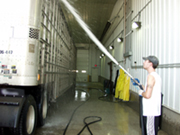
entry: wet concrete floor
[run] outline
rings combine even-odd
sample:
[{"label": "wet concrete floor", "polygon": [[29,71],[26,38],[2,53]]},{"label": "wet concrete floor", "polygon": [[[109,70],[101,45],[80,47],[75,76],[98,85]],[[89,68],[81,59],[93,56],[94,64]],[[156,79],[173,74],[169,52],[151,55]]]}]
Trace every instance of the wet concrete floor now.
[{"label": "wet concrete floor", "polygon": [[[139,121],[139,114],[135,111],[126,105],[126,102],[118,101],[120,100],[115,100],[113,96],[109,95],[104,97],[105,94],[103,90],[103,85],[99,83],[77,83],[75,93],[71,90],[64,93],[56,102],[57,103],[52,103],[49,109],[47,118],[46,123],[43,127],[38,127],[36,131],[35,135],[75,135],[79,134],[84,135],[90,135],[91,133],[94,135],[141,135],[141,131]],[[84,128],[84,130],[80,133],[85,125],[83,121],[86,117],[90,117],[84,121],[91,124]],[[158,135],[169,135],[161,130],[158,133]],[[68,122],[69,124],[68,128],[67,128]],[[90,123],[94,121],[95,123]],[[89,126],[89,131],[87,130]]]}]

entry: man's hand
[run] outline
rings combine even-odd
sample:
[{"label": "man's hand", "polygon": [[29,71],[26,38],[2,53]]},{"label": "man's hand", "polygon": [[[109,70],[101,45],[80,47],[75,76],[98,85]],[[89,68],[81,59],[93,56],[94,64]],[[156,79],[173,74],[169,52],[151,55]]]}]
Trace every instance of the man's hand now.
[{"label": "man's hand", "polygon": [[142,96],[142,94],[144,91],[143,90],[139,90],[138,94],[139,92],[139,96]]},{"label": "man's hand", "polygon": [[138,78],[133,78],[135,79],[131,79],[132,84],[135,86],[137,86],[140,82]]}]

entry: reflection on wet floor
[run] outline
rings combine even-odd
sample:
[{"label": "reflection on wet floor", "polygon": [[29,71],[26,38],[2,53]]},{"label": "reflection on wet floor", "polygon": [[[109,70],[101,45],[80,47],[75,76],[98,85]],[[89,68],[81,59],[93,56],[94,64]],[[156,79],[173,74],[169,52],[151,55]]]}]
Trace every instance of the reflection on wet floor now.
[{"label": "reflection on wet floor", "polygon": [[[76,135],[82,131],[81,135],[90,135],[91,131],[93,135],[140,135],[141,131],[139,125],[139,114],[132,109],[125,104],[127,103],[115,99],[113,95],[108,95],[104,92],[102,84],[98,83],[77,83],[75,92],[70,90],[63,94],[56,102],[57,103],[52,103],[49,109],[46,124],[42,127],[37,128],[36,135]],[[160,130],[158,135],[168,135]],[[88,126],[84,123],[92,123]],[[94,121],[98,121],[93,124]],[[68,128],[66,130],[67,124]],[[89,129],[90,131],[88,131],[88,127]],[[98,119],[101,118],[102,120]]]},{"label": "reflection on wet floor", "polygon": [[89,99],[89,94],[87,92],[80,89],[76,89],[75,92],[75,101],[86,101],[87,99],[88,97]]}]

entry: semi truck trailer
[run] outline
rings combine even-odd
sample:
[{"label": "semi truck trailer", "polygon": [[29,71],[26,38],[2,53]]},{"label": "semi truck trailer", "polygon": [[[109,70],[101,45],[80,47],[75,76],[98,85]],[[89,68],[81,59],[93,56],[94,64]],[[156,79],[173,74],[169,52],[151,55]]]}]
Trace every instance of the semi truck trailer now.
[{"label": "semi truck trailer", "polygon": [[34,135],[37,125],[44,126],[50,102],[54,102],[66,91],[70,89],[74,90],[74,84],[76,76],[75,70],[76,66],[76,49],[69,31],[59,0],[5,0],[0,5],[0,134],[6,134],[8,133],[16,135]]}]

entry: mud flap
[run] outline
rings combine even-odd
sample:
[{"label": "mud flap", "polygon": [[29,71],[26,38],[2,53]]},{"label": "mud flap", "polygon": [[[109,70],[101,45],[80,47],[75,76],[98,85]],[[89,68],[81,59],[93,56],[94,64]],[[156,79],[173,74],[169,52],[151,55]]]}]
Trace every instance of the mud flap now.
[{"label": "mud flap", "polygon": [[18,122],[21,112],[25,99],[25,97],[2,97],[1,95],[0,100],[0,127],[9,127],[16,128],[18,126]]}]

